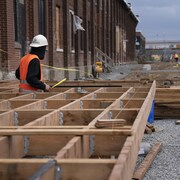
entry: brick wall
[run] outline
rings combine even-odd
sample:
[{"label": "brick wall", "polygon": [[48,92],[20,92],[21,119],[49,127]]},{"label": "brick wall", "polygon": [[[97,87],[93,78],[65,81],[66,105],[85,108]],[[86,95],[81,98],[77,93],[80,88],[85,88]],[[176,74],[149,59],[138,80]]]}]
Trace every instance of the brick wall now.
[{"label": "brick wall", "polygon": [[[91,71],[91,66],[95,61],[95,47],[97,47],[113,59],[115,63],[122,63],[133,60],[135,55],[135,36],[136,20],[128,8],[123,1],[115,0],[116,1],[104,0],[100,1],[86,0],[46,0],[46,35],[49,43],[48,50],[46,57],[43,63],[51,66],[60,67],[74,67],[83,69],[86,71]],[[21,54],[21,44],[14,41],[14,22],[13,1],[1,0],[0,3],[0,13],[1,17],[0,22],[0,48],[8,52],[8,54],[0,52],[0,68],[8,71],[13,71],[17,68]],[[33,37],[39,33],[39,29],[38,24],[39,24],[38,13],[38,0],[24,0],[26,12],[25,17],[26,22],[25,25],[26,35],[25,39],[26,43],[26,52],[28,52],[29,44]],[[71,15],[69,11],[72,8],[73,12],[84,20],[82,24],[85,29],[83,33],[79,31],[74,35],[75,42],[74,46],[75,48],[73,52],[71,49],[71,40],[72,36],[71,32]],[[61,49],[56,49],[56,6],[60,6],[60,19]],[[120,32],[120,38],[119,53],[116,52],[116,26],[119,26]],[[72,73],[66,71],[58,73],[72,79],[73,77]],[[128,39],[127,47],[127,51],[123,53],[123,39]],[[76,72],[74,77],[82,76],[82,72]],[[80,49],[82,45],[80,40],[83,36],[83,50]],[[52,72],[51,78],[55,77],[55,72]]]}]

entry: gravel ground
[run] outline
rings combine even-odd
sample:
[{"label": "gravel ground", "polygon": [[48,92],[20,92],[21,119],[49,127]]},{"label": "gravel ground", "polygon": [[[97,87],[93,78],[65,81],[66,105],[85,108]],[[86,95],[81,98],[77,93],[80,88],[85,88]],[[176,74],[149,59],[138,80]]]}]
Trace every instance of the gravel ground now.
[{"label": "gravel ground", "polygon": [[118,80],[126,78],[126,76],[128,76],[132,71],[133,70],[138,69],[142,69],[142,65],[138,64],[124,64],[122,65],[116,66],[112,68],[112,72],[108,73],[102,73],[100,74],[100,78],[105,80],[109,79],[110,80]]},{"label": "gravel ground", "polygon": [[[145,180],[180,180],[180,125],[176,125],[175,122],[177,120],[171,120],[168,119],[164,120],[155,120],[153,124],[157,131],[151,134],[144,134],[143,142],[149,143],[152,147],[156,142],[162,142],[163,146],[161,150],[156,157],[150,167],[146,173],[144,178],[142,179]],[[139,155],[138,158],[137,162],[137,166],[141,163],[144,158],[144,157]]]}]

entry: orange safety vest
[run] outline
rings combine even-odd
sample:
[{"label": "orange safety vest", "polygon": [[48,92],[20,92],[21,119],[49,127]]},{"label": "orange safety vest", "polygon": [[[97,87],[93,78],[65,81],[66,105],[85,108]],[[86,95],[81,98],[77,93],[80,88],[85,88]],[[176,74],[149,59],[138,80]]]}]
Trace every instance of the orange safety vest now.
[{"label": "orange safety vest", "polygon": [[[28,69],[30,61],[34,59],[34,58],[38,59],[40,58],[36,55],[30,54],[28,54],[23,57],[22,58],[20,61],[20,84],[19,86],[20,90],[34,91],[38,91],[39,89],[33,87],[29,84],[28,83],[26,79],[28,71]],[[39,80],[42,80],[42,68],[40,65],[40,69],[41,79]]]}]

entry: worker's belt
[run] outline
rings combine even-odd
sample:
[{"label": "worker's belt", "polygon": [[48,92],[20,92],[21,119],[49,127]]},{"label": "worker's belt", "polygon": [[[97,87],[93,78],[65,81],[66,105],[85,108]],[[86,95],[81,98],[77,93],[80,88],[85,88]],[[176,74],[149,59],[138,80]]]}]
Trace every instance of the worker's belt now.
[{"label": "worker's belt", "polygon": [[[32,93],[43,92],[43,90],[34,88],[31,90],[31,89],[26,89],[26,87],[20,87],[19,90],[19,92],[24,93]],[[20,80],[20,84],[25,84],[22,86],[28,86],[28,88],[29,88],[30,84],[26,81],[28,80]]]},{"label": "worker's belt", "polygon": [[19,88],[19,92],[22,93],[33,93],[42,92],[44,91],[39,89],[36,91],[30,90],[26,90],[21,88]]},{"label": "worker's belt", "polygon": [[20,80],[20,83],[25,84],[30,84],[26,81],[28,80]]}]

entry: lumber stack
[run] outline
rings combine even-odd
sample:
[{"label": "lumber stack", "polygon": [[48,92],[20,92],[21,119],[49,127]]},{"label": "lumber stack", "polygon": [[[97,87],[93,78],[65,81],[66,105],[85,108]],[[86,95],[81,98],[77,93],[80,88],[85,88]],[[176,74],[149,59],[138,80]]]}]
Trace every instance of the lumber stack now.
[{"label": "lumber stack", "polygon": [[108,128],[115,129],[120,128],[126,124],[126,120],[124,119],[116,119],[110,120],[112,119],[108,120],[110,119],[102,119],[104,120],[100,119],[102,120],[97,120],[96,124],[95,122],[95,127],[100,128]]},{"label": "lumber stack", "polygon": [[178,119],[180,115],[180,88],[176,88],[172,87],[174,88],[157,88],[155,98],[155,118],[158,119],[167,119],[169,118],[174,119]]}]

